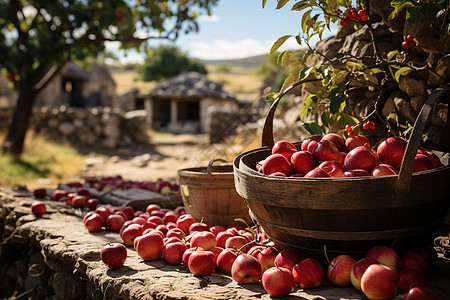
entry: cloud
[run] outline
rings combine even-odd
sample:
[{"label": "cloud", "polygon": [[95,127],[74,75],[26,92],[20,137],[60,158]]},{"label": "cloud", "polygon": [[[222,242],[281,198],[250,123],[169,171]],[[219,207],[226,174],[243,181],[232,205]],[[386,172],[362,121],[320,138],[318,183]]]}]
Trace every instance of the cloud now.
[{"label": "cloud", "polygon": [[[269,40],[264,40],[264,41],[248,38],[245,39],[235,40],[234,41],[222,39],[216,39],[206,42],[197,42],[187,45],[188,49],[188,53],[190,57],[193,57],[206,60],[227,59],[233,59],[249,57],[259,55],[268,54],[272,46],[275,41]],[[287,41],[280,49],[280,51],[291,49],[299,49],[300,47],[293,38]]]}]

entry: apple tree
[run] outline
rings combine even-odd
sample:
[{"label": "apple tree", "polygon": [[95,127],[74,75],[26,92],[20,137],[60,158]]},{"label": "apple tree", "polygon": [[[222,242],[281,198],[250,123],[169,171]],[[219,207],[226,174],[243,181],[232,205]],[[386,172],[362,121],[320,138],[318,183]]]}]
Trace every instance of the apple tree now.
[{"label": "apple tree", "polygon": [[[403,135],[411,126],[411,122],[423,103],[425,95],[414,95],[407,100],[415,101],[409,119],[401,116],[395,109],[388,113],[381,111],[393,90],[398,88],[409,91],[416,82],[424,86],[423,91],[444,87],[448,90],[450,59],[450,8],[448,0],[292,0],[277,0],[276,10],[289,5],[294,13],[300,12],[300,31],[298,35],[284,35],[273,44],[270,53],[274,53],[289,39],[295,39],[299,45],[299,50],[285,50],[278,55],[278,63],[290,68],[290,73],[287,77],[280,91],[274,92],[267,90],[265,96],[267,100],[272,100],[301,84],[306,95],[300,113],[305,128],[312,134],[321,134],[325,131],[339,132],[343,136],[347,124],[357,131],[372,127],[372,121],[378,124],[383,135]],[[321,41],[317,44],[327,45],[323,36],[326,31],[330,32],[333,27],[339,27],[337,35],[348,44],[357,44],[369,40],[357,53],[344,51],[347,47],[342,47],[330,56],[327,47],[320,48],[311,46],[312,40],[317,38]],[[362,116],[355,113],[355,108],[361,100],[361,95],[373,95],[371,109]],[[383,35],[396,35],[388,43],[377,36],[381,26],[388,26]],[[344,34],[352,35],[353,39],[345,39]],[[263,8],[268,0],[262,0]]]},{"label": "apple tree", "polygon": [[96,55],[105,50],[105,42],[120,42],[124,49],[136,48],[142,50],[151,45],[150,41],[156,39],[176,39],[180,33],[187,33],[198,30],[197,17],[201,14],[210,14],[213,7],[217,4],[218,0],[111,0],[107,1],[99,0],[84,1],[80,0],[57,0],[53,1],[31,0],[0,0],[0,69],[18,92],[18,100],[3,145],[3,151],[17,158],[22,153],[24,141],[36,96],[67,62],[72,59],[80,59]]}]

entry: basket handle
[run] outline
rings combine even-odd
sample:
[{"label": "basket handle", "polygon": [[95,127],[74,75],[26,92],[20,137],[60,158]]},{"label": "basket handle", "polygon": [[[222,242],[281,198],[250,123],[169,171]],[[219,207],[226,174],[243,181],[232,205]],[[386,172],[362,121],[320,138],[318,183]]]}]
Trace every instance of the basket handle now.
[{"label": "basket handle", "polygon": [[227,163],[227,161],[223,159],[217,158],[219,159],[214,159],[210,161],[207,167],[207,172],[208,176],[211,176],[212,174],[212,167],[215,162],[218,162]]},{"label": "basket handle", "polygon": [[415,156],[420,145],[422,138],[422,134],[429,116],[432,110],[434,104],[441,96],[449,91],[448,89],[438,88],[433,91],[427,99],[421,109],[416,119],[409,139],[407,145],[399,172],[397,187],[398,191],[402,193],[405,193],[409,191],[414,167]]}]

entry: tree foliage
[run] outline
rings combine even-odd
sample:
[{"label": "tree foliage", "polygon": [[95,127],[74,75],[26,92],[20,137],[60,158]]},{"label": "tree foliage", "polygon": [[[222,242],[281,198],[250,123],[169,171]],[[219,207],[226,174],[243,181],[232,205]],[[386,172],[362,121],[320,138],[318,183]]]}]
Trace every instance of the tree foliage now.
[{"label": "tree foliage", "polygon": [[207,74],[206,68],[203,62],[198,59],[189,58],[186,53],[175,46],[162,45],[148,52],[143,65],[138,68],[138,71],[143,81],[159,81],[159,80],[172,77],[184,72],[188,72],[193,71],[202,74]]}]

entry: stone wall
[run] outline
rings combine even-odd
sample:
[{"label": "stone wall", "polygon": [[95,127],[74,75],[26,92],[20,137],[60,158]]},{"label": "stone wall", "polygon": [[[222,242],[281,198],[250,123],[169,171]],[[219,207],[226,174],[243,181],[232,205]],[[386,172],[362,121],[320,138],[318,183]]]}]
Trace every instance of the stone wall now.
[{"label": "stone wall", "polygon": [[[132,147],[141,144],[148,144],[149,138],[146,132],[148,128],[146,124],[146,112],[142,110],[126,112],[105,107],[99,107],[86,109],[61,106],[59,108],[49,109],[44,107],[35,111],[31,120],[30,128],[37,133],[45,136],[52,140],[68,142],[73,145],[79,148],[90,147],[98,147],[110,149],[116,149],[124,147]],[[8,121],[12,113],[12,110],[2,110],[0,113],[0,131],[6,130]]]}]

